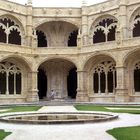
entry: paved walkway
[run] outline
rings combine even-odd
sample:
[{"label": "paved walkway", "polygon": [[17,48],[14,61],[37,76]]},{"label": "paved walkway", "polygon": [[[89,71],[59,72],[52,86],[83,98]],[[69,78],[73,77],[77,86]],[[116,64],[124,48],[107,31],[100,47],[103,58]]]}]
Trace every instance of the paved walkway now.
[{"label": "paved walkway", "polygon": [[37,111],[39,112],[73,112],[78,111],[72,106],[46,106],[42,107],[42,108]]},{"label": "paved walkway", "polygon": [[[5,130],[13,132],[11,135],[4,139],[7,140],[115,140],[114,138],[106,133],[106,131],[115,127],[130,126],[135,126],[140,125],[140,115],[126,114],[119,114],[119,119],[113,121],[107,122],[98,123],[84,124],[77,124],[49,125],[40,125],[14,124],[0,123],[0,129],[5,129]],[[47,106],[40,109],[39,112],[48,112],[69,111],[76,111],[74,107],[73,109],[73,106],[50,106],[52,107]]]}]

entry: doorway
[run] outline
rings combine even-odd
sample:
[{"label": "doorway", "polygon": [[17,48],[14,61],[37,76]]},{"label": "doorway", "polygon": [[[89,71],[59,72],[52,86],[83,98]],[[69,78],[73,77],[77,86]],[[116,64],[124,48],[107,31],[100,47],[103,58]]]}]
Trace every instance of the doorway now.
[{"label": "doorway", "polygon": [[67,78],[67,83],[68,93],[68,97],[72,99],[76,99],[77,89],[77,71],[76,73],[77,69],[76,68],[72,68],[69,72],[69,74]]},{"label": "doorway", "polygon": [[46,98],[47,94],[47,77],[45,71],[41,69],[38,69],[38,93],[39,99],[41,99]]}]

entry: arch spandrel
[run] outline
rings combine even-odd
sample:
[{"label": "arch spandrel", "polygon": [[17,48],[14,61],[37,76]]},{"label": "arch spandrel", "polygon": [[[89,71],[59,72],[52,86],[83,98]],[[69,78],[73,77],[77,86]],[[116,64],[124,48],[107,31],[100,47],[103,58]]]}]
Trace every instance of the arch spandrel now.
[{"label": "arch spandrel", "polygon": [[73,64],[78,70],[78,66],[79,67],[77,62],[73,59],[73,60],[69,58],[63,57],[57,57],[59,56],[55,57],[43,58],[42,59],[38,61],[38,63],[33,67],[37,70],[39,67],[40,66],[44,63],[54,60],[58,60],[67,62]]},{"label": "arch spandrel", "polygon": [[140,49],[139,48],[131,50],[128,52],[127,53],[123,58],[122,62],[124,66],[128,65],[132,65],[132,63],[133,63],[139,59],[140,59]]},{"label": "arch spandrel", "polygon": [[139,13],[140,15],[140,6],[137,7],[133,10],[131,15],[129,17],[129,22],[131,27],[133,27],[133,22],[135,18]]},{"label": "arch spandrel", "polygon": [[6,60],[10,60],[16,62],[22,67],[24,67],[25,66],[28,71],[32,71],[33,70],[32,65],[32,64],[33,63],[29,62],[30,61],[25,58],[21,56],[15,55],[8,55],[6,56],[5,56],[1,58],[0,57],[0,62],[2,62]]},{"label": "arch spandrel", "polygon": [[91,69],[92,65],[102,62],[104,60],[112,60],[115,64],[116,62],[116,57],[113,56],[113,55],[106,53],[101,53],[99,54],[95,54],[91,55],[88,57],[87,58],[85,62],[86,63],[83,63],[82,69],[85,70]]},{"label": "arch spandrel", "polygon": [[53,22],[65,22],[73,25],[77,27],[78,28],[82,27],[80,26],[82,25],[77,22],[71,21],[73,20],[65,19],[45,19],[43,20],[42,20],[34,25],[34,27],[35,29],[40,26],[46,23]]}]

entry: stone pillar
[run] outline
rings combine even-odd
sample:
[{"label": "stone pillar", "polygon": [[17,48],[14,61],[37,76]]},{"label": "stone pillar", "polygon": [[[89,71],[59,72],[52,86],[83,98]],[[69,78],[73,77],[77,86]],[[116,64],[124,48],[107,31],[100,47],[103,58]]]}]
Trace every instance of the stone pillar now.
[{"label": "stone pillar", "polygon": [[117,76],[117,85],[116,92],[115,101],[118,102],[128,102],[129,101],[128,94],[128,88],[127,90],[126,85],[125,76],[126,68],[122,66],[118,66],[117,68],[116,66]]},{"label": "stone pillar", "polygon": [[77,47],[80,48],[81,48],[82,44],[82,40],[81,31],[79,28],[77,38]]},{"label": "stone pillar", "polygon": [[82,9],[82,46],[86,46],[88,42],[88,20],[87,7],[85,2],[83,2]]},{"label": "stone pillar", "polygon": [[30,82],[31,86],[30,84],[31,89],[28,95],[27,96],[27,101],[30,102],[35,102],[39,101],[38,91],[37,86],[37,77],[38,71],[33,71],[29,73],[29,78]]},{"label": "stone pillar", "polygon": [[127,0],[121,0],[119,6],[119,18],[120,26],[119,24],[120,28],[119,26],[121,34],[121,39],[123,40],[128,38],[127,23]]},{"label": "stone pillar", "polygon": [[52,89],[53,91],[54,89],[55,94],[56,93],[54,97],[54,99],[64,99],[68,96],[67,91],[67,70],[63,63],[64,62],[51,62],[50,61],[49,66],[46,66],[46,70],[45,68],[47,75],[48,91],[47,95],[50,95]]},{"label": "stone pillar", "polygon": [[87,76],[87,72],[85,71],[77,71],[77,83],[78,81],[77,88],[77,92],[76,101],[81,102],[79,101],[84,102],[89,101],[89,98],[87,92],[87,78],[86,80]]},{"label": "stone pillar", "polygon": [[31,0],[28,0],[27,7],[26,6],[27,13],[27,17],[26,30],[26,43],[27,41],[26,45],[28,46],[32,46],[32,42],[33,38],[32,40],[33,34],[33,16],[32,18],[33,14],[33,9]]}]

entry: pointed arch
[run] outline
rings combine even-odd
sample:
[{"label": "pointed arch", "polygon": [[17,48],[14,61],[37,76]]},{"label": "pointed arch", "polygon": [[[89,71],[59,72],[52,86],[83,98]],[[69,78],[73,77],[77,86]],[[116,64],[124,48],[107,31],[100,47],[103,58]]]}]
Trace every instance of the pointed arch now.
[{"label": "pointed arch", "polygon": [[118,21],[114,16],[110,15],[103,15],[105,16],[101,16],[96,19],[92,24],[89,31],[90,37],[92,40],[93,38],[93,43],[97,43],[110,41],[114,41],[116,37],[115,38],[116,29],[118,25]]},{"label": "pointed arch", "polygon": [[5,14],[6,15],[1,15],[0,18],[0,23],[1,31],[0,29],[1,35],[1,36],[5,34],[6,38],[6,39],[1,40],[1,42],[13,44],[22,45],[23,39],[25,35],[25,32],[23,26],[19,20],[15,17],[13,15]]}]

